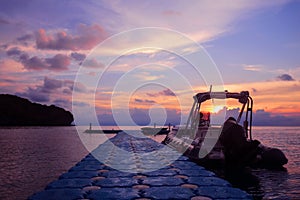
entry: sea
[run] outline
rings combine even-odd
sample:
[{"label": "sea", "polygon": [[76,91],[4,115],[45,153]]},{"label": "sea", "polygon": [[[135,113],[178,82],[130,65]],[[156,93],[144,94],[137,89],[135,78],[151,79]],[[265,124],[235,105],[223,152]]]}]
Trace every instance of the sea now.
[{"label": "sea", "polygon": [[[87,127],[79,127],[71,126],[69,127],[0,127],[0,199],[5,200],[17,200],[26,199],[34,193],[44,189],[46,185],[55,180],[63,173],[73,166],[78,162],[94,148],[115,135],[91,134],[83,133]],[[284,170],[253,169],[250,173],[259,181],[254,184],[244,185],[233,185],[244,189],[256,199],[272,200],[276,199],[280,200],[291,199],[300,199],[300,127],[253,127],[253,139],[257,139],[264,145],[281,149],[287,157],[289,161]],[[137,130],[141,127],[121,127],[125,130],[133,129]],[[152,138],[159,142],[164,138],[164,135]],[[107,127],[104,129],[118,129],[119,127]]]}]

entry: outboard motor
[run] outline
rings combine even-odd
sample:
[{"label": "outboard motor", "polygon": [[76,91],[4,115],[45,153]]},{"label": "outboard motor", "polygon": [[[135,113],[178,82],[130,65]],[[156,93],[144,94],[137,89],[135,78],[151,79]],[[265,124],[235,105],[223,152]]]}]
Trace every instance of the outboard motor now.
[{"label": "outboard motor", "polygon": [[262,161],[262,165],[267,168],[279,168],[286,164],[287,164],[288,160],[282,151],[276,148],[267,148],[266,150],[261,153]]}]

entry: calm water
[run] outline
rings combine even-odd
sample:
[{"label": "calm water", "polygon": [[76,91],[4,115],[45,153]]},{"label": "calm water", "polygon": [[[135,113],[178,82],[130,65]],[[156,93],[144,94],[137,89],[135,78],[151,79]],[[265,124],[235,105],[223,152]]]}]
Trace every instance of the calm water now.
[{"label": "calm water", "polygon": [[254,127],[253,134],[254,139],[257,139],[267,146],[274,147],[281,149],[285,154],[289,160],[288,164],[284,166],[287,170],[286,172],[282,171],[260,170],[254,170],[253,173],[255,175],[259,178],[260,182],[259,186],[253,192],[253,188],[249,188],[247,189],[249,192],[254,194],[260,190],[262,190],[258,196],[261,196],[263,193],[263,199],[276,199],[280,200],[289,199],[300,199],[300,133],[300,127]]},{"label": "calm water", "polygon": [[[0,128],[0,199],[25,199],[32,194],[43,189],[50,182],[58,178],[59,175],[66,171],[84,157],[88,153],[81,141],[83,140],[86,145],[91,149],[107,139],[96,134],[92,136],[87,136],[87,134],[82,134],[80,140],[75,127],[20,127],[16,128]],[[300,127],[254,127],[254,131],[253,138],[260,140],[264,145],[275,147],[282,149],[288,158],[290,162],[286,165],[287,171],[254,170],[253,173],[259,180],[259,184],[246,188],[245,189],[257,198],[268,199],[300,199],[300,151],[299,147],[300,139]],[[159,142],[163,137],[156,138]],[[93,143],[88,142],[93,141]]]},{"label": "calm water", "polygon": [[21,127],[17,128],[0,128],[0,135],[0,199],[25,199],[35,192],[43,189],[46,185],[48,183],[56,179],[62,173],[66,171],[84,157],[87,153],[78,136],[74,127]]}]

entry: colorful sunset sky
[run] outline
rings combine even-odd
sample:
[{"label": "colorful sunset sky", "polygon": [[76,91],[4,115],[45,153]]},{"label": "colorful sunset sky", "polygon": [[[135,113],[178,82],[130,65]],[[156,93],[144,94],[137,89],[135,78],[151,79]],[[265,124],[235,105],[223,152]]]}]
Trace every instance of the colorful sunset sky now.
[{"label": "colorful sunset sky", "polygon": [[[209,90],[211,83],[204,76],[199,82],[188,62],[171,50],[177,49],[188,57],[196,51],[187,47],[185,42],[178,39],[175,33],[201,46],[211,59],[222,80],[222,88],[232,92],[249,91],[254,100],[254,125],[300,125],[300,1],[284,0],[262,1],[258,0],[232,1],[223,0],[215,2],[206,0],[178,1],[157,1],[143,0],[113,1],[89,0],[84,1],[74,0],[26,0],[2,0],[0,8],[0,93],[17,95],[38,103],[59,106],[71,111],[76,110],[83,113],[76,116],[78,124],[86,124],[90,123],[89,112],[94,109],[101,125],[114,125],[113,114],[126,113],[127,107],[134,122],[139,125],[149,125],[163,121],[177,124],[181,114],[186,116],[193,101],[192,94]],[[226,110],[237,111],[235,105],[230,102],[224,107],[210,108],[210,112]],[[183,83],[186,79],[190,79],[193,90],[189,91]],[[118,57],[108,66],[105,59],[113,55]],[[130,39],[116,40],[124,34],[132,33]],[[118,121],[120,125],[132,124],[125,118]],[[137,30],[149,30],[147,35],[140,35]],[[140,87],[138,80],[150,83]],[[129,47],[126,53],[117,51]],[[100,79],[99,70],[106,73]],[[98,80],[97,85],[90,84],[94,80]],[[143,44],[145,39],[151,47]],[[152,31],[152,27],[163,32]],[[141,42],[133,45],[133,40]],[[85,78],[80,77],[84,72]],[[219,85],[214,87],[218,91]],[[83,71],[79,72],[84,67]]]}]

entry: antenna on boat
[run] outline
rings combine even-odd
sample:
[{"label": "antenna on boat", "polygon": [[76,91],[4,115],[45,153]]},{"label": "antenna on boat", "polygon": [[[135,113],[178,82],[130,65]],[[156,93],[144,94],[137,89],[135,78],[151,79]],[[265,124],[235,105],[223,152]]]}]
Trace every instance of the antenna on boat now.
[{"label": "antenna on boat", "polygon": [[[211,84],[210,87],[209,93],[211,96],[212,88],[213,86]],[[214,100],[215,99],[211,98],[213,104],[214,104]]]}]

